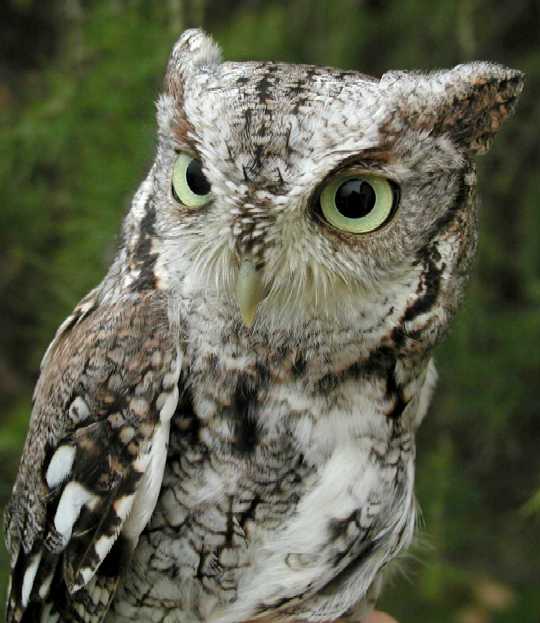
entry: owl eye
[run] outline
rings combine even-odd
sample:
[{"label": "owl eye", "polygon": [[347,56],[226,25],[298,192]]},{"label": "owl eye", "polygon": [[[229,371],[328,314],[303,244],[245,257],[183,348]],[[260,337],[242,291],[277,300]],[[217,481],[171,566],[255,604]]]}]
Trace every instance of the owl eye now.
[{"label": "owl eye", "polygon": [[385,178],[369,174],[363,174],[356,176],[338,176],[327,184],[320,194],[320,207],[323,215],[327,222],[337,229],[351,233],[364,234],[375,230],[387,222],[395,211],[399,198],[398,187]]},{"label": "owl eye", "polygon": [[210,199],[210,194],[211,188],[207,179],[202,170],[202,165],[200,161],[185,153],[180,153],[175,162],[172,175],[172,191],[173,195],[177,201],[189,207],[199,207],[205,205]]}]

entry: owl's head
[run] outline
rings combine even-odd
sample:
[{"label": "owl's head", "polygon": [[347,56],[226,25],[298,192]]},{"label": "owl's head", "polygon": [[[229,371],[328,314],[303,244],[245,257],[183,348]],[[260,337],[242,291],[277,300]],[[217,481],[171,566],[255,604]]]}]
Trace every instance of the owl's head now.
[{"label": "owl's head", "polygon": [[165,79],[165,89],[158,102],[159,140],[156,161],[136,197],[124,230],[133,242],[130,260],[135,281],[142,287],[150,275],[158,287],[173,288],[181,298],[192,301],[193,310],[218,303],[256,331],[272,326],[293,327],[315,318],[328,317],[334,322],[367,331],[385,315],[394,323],[401,319],[412,333],[419,318],[437,335],[455,308],[476,242],[473,157],[486,151],[522,88],[522,73],[493,64],[477,62],[434,73],[390,72],[377,79],[355,72],[322,67],[255,62],[222,62],[219,47],[201,30],[189,30],[180,37],[172,52]]}]

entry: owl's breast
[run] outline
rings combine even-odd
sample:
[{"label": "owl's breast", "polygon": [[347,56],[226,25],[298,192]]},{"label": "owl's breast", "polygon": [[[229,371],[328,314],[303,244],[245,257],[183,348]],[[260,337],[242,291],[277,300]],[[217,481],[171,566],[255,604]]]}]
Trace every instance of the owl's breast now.
[{"label": "owl's breast", "polygon": [[[253,353],[232,357],[199,352],[191,361],[189,384],[173,419],[166,471],[159,500],[148,529],[143,533],[124,589],[113,609],[119,614],[147,612],[149,618],[155,608],[177,608],[185,614],[179,620],[244,620],[259,612],[273,613],[276,608],[288,608],[296,614],[306,610],[311,599],[322,599],[326,614],[351,606],[369,588],[378,567],[372,565],[354,570],[355,561],[369,558],[378,548],[394,552],[411,530],[413,519],[412,494],[412,458],[414,450],[411,436],[396,423],[374,423],[381,415],[377,406],[378,384],[362,385],[346,381],[331,387],[312,383],[297,354],[282,352],[270,359]],[[374,541],[384,529],[392,536],[385,545]],[[144,595],[144,603],[134,603],[135,595]]]}]

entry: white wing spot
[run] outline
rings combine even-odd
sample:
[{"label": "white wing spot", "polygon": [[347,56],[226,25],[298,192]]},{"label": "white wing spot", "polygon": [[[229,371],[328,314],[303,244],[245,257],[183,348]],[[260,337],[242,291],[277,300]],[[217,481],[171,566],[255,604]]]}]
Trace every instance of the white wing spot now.
[{"label": "white wing spot", "polygon": [[57,449],[52,458],[47,469],[46,476],[46,480],[48,485],[51,489],[57,486],[67,479],[71,471],[76,451],[75,447],[67,445],[62,445]]},{"label": "white wing spot", "polygon": [[80,575],[82,579],[82,582],[77,583],[73,586],[74,590],[78,590],[84,586],[86,586],[93,577],[97,569],[93,569],[89,567],[85,567],[80,570]]},{"label": "white wing spot", "polygon": [[85,506],[91,508],[99,501],[99,497],[90,492],[78,482],[71,482],[66,485],[59,502],[55,516],[54,523],[56,529],[62,537],[64,547],[71,537],[74,524],[78,518],[82,507]]},{"label": "white wing spot", "polygon": [[89,415],[90,411],[88,406],[84,400],[79,396],[72,402],[69,408],[69,416],[76,422],[80,422],[86,419]]},{"label": "white wing spot", "polygon": [[98,539],[95,545],[95,551],[100,560],[104,560],[107,555],[112,547],[116,538],[116,535],[109,536],[105,535]]},{"label": "white wing spot", "polygon": [[113,503],[113,507],[116,513],[121,520],[124,520],[130,512],[134,499],[134,494],[130,495],[119,498]]},{"label": "white wing spot", "polygon": [[38,592],[40,599],[44,600],[49,593],[52,582],[54,575],[54,569],[43,581],[40,586]]},{"label": "white wing spot", "polygon": [[23,608],[26,608],[28,604],[31,592],[42,555],[42,552],[40,551],[32,558],[25,572],[23,580],[22,589],[21,599]]}]

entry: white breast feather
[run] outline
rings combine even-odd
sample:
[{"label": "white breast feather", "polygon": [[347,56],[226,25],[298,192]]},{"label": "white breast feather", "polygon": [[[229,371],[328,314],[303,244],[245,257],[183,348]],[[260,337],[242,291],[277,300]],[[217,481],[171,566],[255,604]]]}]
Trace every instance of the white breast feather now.
[{"label": "white breast feather", "polygon": [[[283,531],[271,534],[254,548],[253,568],[240,583],[237,599],[232,607],[214,613],[210,621],[217,623],[231,623],[249,618],[259,604],[303,593],[307,587],[313,588],[331,580],[333,563],[330,559],[335,550],[327,547],[328,527],[334,521],[344,520],[356,510],[368,504],[368,498],[375,492],[383,492],[385,488],[380,469],[368,460],[370,440],[360,440],[355,444],[350,444],[340,447],[332,456],[322,471],[318,485],[300,501],[296,515]],[[366,591],[381,563],[376,555],[363,569],[363,580]],[[287,560],[291,554],[299,557],[304,564],[291,567]],[[359,592],[358,583],[355,590],[356,599]]]}]

